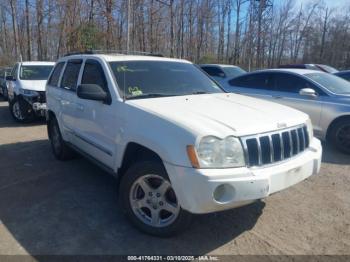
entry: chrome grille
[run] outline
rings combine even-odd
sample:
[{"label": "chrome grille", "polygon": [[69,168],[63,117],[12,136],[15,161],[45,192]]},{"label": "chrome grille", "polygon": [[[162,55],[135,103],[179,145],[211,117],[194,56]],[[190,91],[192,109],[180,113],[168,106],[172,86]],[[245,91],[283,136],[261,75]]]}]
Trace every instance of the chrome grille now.
[{"label": "chrome grille", "polygon": [[244,148],[246,160],[250,167],[256,166],[260,166],[270,164],[290,158],[302,152],[309,147],[309,139],[307,129],[305,125],[295,127],[281,130],[277,132],[272,132],[249,136],[241,138]]}]

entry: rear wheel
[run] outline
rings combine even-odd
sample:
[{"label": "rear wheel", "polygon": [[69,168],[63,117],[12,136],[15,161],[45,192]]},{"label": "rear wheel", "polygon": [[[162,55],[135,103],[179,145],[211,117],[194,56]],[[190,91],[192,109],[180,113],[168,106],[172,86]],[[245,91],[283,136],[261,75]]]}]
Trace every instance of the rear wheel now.
[{"label": "rear wheel", "polygon": [[350,119],[343,119],[334,124],[330,132],[330,140],[333,146],[340,151],[347,154],[350,154]]},{"label": "rear wheel", "polygon": [[48,133],[51,144],[52,150],[55,156],[58,160],[66,160],[71,159],[74,157],[75,153],[67,144],[63,139],[60,131],[58,123],[56,119],[57,118],[54,118],[49,120],[48,125]]},{"label": "rear wheel", "polygon": [[155,161],[143,161],[135,164],[129,168],[123,177],[120,186],[120,201],[130,220],[138,229],[146,233],[158,236],[170,236],[178,233],[185,229],[189,224],[191,219],[191,214],[181,208],[173,188],[162,164]]}]

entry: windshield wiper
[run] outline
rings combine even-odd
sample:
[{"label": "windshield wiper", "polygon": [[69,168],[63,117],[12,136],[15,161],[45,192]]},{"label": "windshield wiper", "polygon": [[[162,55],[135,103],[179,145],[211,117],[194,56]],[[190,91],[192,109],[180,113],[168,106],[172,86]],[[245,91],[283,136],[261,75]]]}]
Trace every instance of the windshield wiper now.
[{"label": "windshield wiper", "polygon": [[193,94],[191,95],[202,94],[210,94],[208,92],[204,91],[197,91],[190,94]]},{"label": "windshield wiper", "polygon": [[129,100],[131,99],[135,99],[152,98],[163,97],[176,96],[174,95],[168,94],[152,93],[148,93],[150,94],[145,94],[133,96],[128,96],[125,98]]}]

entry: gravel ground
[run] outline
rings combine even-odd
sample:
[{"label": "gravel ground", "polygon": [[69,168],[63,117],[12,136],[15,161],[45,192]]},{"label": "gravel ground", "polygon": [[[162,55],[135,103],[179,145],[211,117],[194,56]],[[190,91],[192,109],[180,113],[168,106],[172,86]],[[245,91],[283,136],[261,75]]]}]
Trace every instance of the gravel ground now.
[{"label": "gravel ground", "polygon": [[214,214],[195,216],[191,227],[184,233],[173,238],[161,239],[142,234],[133,228],[123,216],[117,204],[116,180],[83,158],[65,162],[56,161],[53,157],[47,137],[45,124],[39,121],[28,125],[17,124],[11,119],[6,102],[0,102],[0,254],[29,254],[33,255],[48,254],[193,254],[201,255],[208,254],[222,255],[233,254],[350,254],[350,157],[336,152],[324,145],[323,163],[320,174],[255,204],[237,209]]}]

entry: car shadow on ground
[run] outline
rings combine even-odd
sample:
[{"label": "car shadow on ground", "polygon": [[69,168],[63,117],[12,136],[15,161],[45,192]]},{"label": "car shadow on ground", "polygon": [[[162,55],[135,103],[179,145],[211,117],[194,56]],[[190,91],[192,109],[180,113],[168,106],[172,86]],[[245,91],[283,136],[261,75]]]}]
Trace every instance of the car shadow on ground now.
[{"label": "car shadow on ground", "polygon": [[322,162],[326,163],[335,164],[346,165],[350,165],[350,155],[345,154],[340,152],[335,149],[330,145],[324,142],[322,145],[323,149]]},{"label": "car shadow on ground", "polygon": [[[0,146],[0,222],[9,232],[8,236],[3,235],[0,244],[13,238],[31,255],[50,254],[149,254],[205,254],[231,241],[246,231],[252,229],[263,211],[265,204],[260,201],[245,207],[223,212],[205,215],[196,215],[187,231],[177,236],[170,238],[158,238],[140,233],[128,223],[117,203],[117,180],[83,158],[62,162],[55,160],[51,153],[49,142],[45,140],[38,141],[10,144]],[[11,254],[17,251],[10,248],[1,252]]]}]

